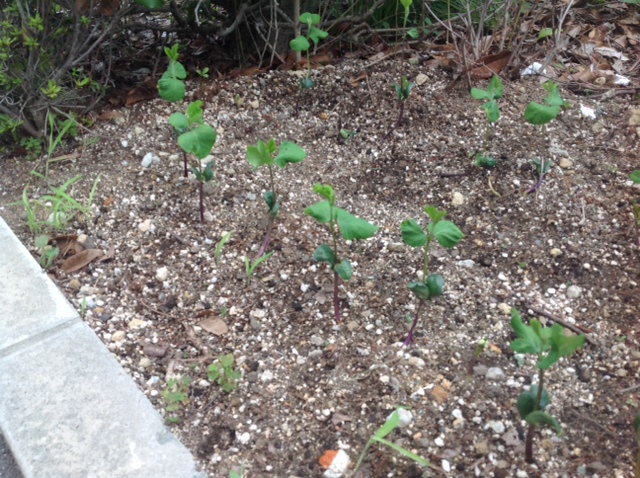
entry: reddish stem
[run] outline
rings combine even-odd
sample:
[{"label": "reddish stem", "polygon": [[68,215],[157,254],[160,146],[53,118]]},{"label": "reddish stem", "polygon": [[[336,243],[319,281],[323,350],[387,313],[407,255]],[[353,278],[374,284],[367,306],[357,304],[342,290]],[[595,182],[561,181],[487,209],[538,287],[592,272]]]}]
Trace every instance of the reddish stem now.
[{"label": "reddish stem", "polygon": [[184,177],[187,178],[188,176],[188,169],[187,154],[184,150],[183,152],[183,156],[184,170]]},{"label": "reddish stem", "polygon": [[274,221],[274,217],[270,215],[268,223],[267,228],[263,242],[257,256],[257,258],[259,258],[266,253],[271,237]]},{"label": "reddish stem", "polygon": [[535,427],[533,425],[529,425],[527,432],[525,446],[525,461],[528,463],[534,463],[535,461],[533,457],[533,440],[535,431]]},{"label": "reddish stem", "polygon": [[201,223],[204,223],[204,196],[203,185],[204,185],[203,181],[199,181],[199,188],[200,208],[200,219]]},{"label": "reddish stem", "polygon": [[341,320],[341,314],[339,298],[338,293],[339,278],[338,274],[335,270],[334,273],[334,308],[336,320],[338,322],[342,321]]},{"label": "reddish stem", "polygon": [[414,331],[418,322],[419,318],[420,311],[425,301],[423,300],[419,300],[418,310],[417,308],[416,314],[409,332],[404,342],[403,341],[403,346],[408,346],[412,343]]},{"label": "reddish stem", "polygon": [[400,110],[399,115],[396,121],[382,139],[382,142],[385,142],[394,130],[398,128],[401,125],[404,111],[404,107],[405,103],[404,101],[400,101]]}]

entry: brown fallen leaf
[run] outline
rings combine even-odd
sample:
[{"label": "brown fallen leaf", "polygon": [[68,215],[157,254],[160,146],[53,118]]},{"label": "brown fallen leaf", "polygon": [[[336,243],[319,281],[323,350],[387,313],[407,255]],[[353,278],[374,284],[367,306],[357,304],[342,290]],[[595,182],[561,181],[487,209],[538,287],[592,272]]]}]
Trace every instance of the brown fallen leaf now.
[{"label": "brown fallen leaf", "polygon": [[476,79],[486,79],[490,78],[495,74],[499,74],[508,62],[511,56],[511,51],[505,50],[496,54],[484,56],[476,61],[470,72],[471,76]]},{"label": "brown fallen leaf", "polygon": [[87,249],[79,253],[64,260],[61,267],[63,271],[67,273],[74,272],[83,268],[95,260],[99,258],[104,254],[102,250],[98,249]]},{"label": "brown fallen leaf", "polygon": [[438,385],[437,384],[431,392],[431,395],[436,399],[438,403],[442,404],[443,403],[447,400],[448,396],[448,392],[442,387]]},{"label": "brown fallen leaf", "polygon": [[212,333],[219,336],[224,334],[228,332],[228,327],[225,321],[220,318],[208,318],[196,324],[201,327],[208,332]]}]

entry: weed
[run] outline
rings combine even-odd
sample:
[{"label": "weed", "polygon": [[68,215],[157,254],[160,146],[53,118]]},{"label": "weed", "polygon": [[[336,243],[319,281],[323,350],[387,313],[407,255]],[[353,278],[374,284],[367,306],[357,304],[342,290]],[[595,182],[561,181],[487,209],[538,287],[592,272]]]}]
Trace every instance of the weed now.
[{"label": "weed", "polygon": [[283,169],[290,163],[298,163],[302,161],[306,158],[306,153],[302,148],[291,142],[283,142],[278,150],[273,138],[267,143],[260,141],[254,146],[247,147],[247,160],[255,170],[263,166],[267,166],[269,173],[269,184],[270,190],[266,191],[263,197],[267,205],[269,217],[267,228],[263,242],[258,253],[258,259],[266,252],[269,244],[274,223],[280,209],[280,205],[275,187],[274,174],[274,164]]},{"label": "weed", "polygon": [[398,117],[396,121],[391,127],[382,139],[382,142],[386,141],[393,131],[399,127],[402,123],[405,105],[406,100],[408,99],[412,90],[415,85],[414,83],[408,81],[406,77],[402,77],[400,84],[394,84],[392,85],[395,91],[398,102],[399,108],[399,113]]},{"label": "weed", "polygon": [[444,277],[439,274],[429,274],[429,258],[431,243],[435,240],[442,246],[446,248],[455,247],[464,236],[458,227],[450,221],[444,219],[447,213],[427,204],[423,209],[431,220],[425,231],[413,218],[402,222],[401,227],[403,242],[412,247],[424,247],[422,275],[422,280],[409,283],[408,287],[419,301],[419,305],[412,325],[403,345],[407,346],[411,344],[415,328],[419,319],[420,310],[426,301],[442,295],[444,288]]},{"label": "weed", "polygon": [[253,275],[255,271],[260,265],[271,257],[274,253],[274,251],[269,252],[258,257],[255,261],[251,261],[247,256],[244,257],[245,269],[247,280],[248,285],[251,285]]},{"label": "weed", "polygon": [[[546,130],[546,125],[557,117],[562,107],[567,107],[568,103],[561,98],[557,84],[550,79],[543,86],[548,93],[544,100],[544,104],[534,102],[530,102],[525,110],[524,116],[526,121],[532,125],[545,127],[540,130],[544,140],[544,133]],[[538,190],[542,184],[545,174],[547,174],[552,165],[552,161],[546,161],[542,158],[535,158],[532,161],[538,175],[538,182],[527,192],[530,194]]]},{"label": "weed", "polygon": [[218,243],[216,247],[215,254],[215,260],[217,264],[222,254],[222,252],[224,247],[229,240],[234,231],[230,231],[226,232]]},{"label": "weed", "polygon": [[43,269],[48,270],[52,266],[55,259],[59,256],[60,252],[59,248],[50,245],[50,237],[45,234],[41,234],[35,237],[35,246],[38,250],[39,255],[38,262]]},{"label": "weed", "polygon": [[517,401],[517,408],[521,418],[527,422],[528,426],[525,447],[525,460],[529,463],[533,463],[533,440],[536,426],[545,425],[555,429],[559,436],[562,432],[562,428],[556,419],[543,410],[550,404],[550,395],[544,387],[545,371],[563,357],[569,356],[584,345],[585,339],[584,335],[570,337],[565,335],[563,327],[557,323],[550,327],[543,327],[539,320],[532,319],[529,327],[522,322],[519,311],[512,307],[511,312],[511,326],[519,337],[511,342],[511,349],[520,354],[531,354],[537,357],[538,382],[520,395]]},{"label": "weed", "polygon": [[238,382],[242,377],[241,373],[233,368],[234,362],[234,354],[221,354],[207,369],[207,375],[209,380],[217,382],[222,387],[225,392],[229,393],[238,388]]},{"label": "weed", "polygon": [[333,247],[326,244],[320,245],[314,253],[314,259],[319,262],[328,262],[333,272],[333,297],[336,322],[341,320],[340,306],[338,292],[339,280],[348,281],[352,275],[352,266],[348,260],[341,259],[338,247],[338,230],[343,239],[347,240],[368,239],[377,233],[378,227],[363,219],[359,218],[340,208],[336,207],[336,196],[332,187],[328,185],[316,184],[313,191],[325,199],[305,209],[304,213],[312,217],[320,224],[328,224]]},{"label": "weed", "polygon": [[429,466],[429,462],[423,458],[386,439],[386,437],[401,425],[400,409],[396,409],[381,428],[373,435],[367,443],[356,464],[354,471],[355,472],[359,469],[370,447],[376,443],[380,443],[389,447],[408,458],[423,466]]},{"label": "weed", "polygon": [[[163,390],[161,394],[165,401],[166,405],[166,412],[171,413],[176,412],[189,402],[188,393],[191,382],[191,378],[187,375],[183,375],[178,379],[170,379],[167,383],[165,390]],[[174,423],[180,422],[180,418],[174,415],[167,417],[167,422]]]}]

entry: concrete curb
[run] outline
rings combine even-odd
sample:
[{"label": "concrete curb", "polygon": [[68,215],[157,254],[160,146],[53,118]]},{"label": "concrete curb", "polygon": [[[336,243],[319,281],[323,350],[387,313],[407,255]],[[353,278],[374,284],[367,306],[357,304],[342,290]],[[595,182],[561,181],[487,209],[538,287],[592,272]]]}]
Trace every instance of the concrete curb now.
[{"label": "concrete curb", "polygon": [[0,429],[19,467],[25,478],[206,478],[205,474],[197,471],[195,461],[188,451],[165,426],[159,414],[94,333],[84,322],[0,217]]}]

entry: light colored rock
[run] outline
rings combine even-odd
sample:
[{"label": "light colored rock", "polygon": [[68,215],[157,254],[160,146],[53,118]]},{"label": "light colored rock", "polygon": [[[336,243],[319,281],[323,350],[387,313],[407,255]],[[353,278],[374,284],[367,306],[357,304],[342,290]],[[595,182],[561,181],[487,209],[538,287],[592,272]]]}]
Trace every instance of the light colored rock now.
[{"label": "light colored rock", "polygon": [[419,86],[427,82],[428,80],[428,76],[422,73],[421,73],[417,75],[416,80],[416,84]]},{"label": "light colored rock", "polygon": [[489,420],[485,426],[485,429],[490,429],[494,431],[496,433],[501,434],[505,432],[506,428],[503,422],[495,420],[491,420],[490,422]]},{"label": "light colored rock", "polygon": [[499,311],[503,313],[503,314],[510,315],[512,307],[509,304],[505,303],[499,303],[498,306]]},{"label": "light colored rock", "polygon": [[249,101],[249,106],[254,109],[258,109],[260,105],[259,100],[258,101],[257,99],[250,102]]},{"label": "light colored rock", "polygon": [[574,285],[572,285],[567,288],[566,294],[568,298],[577,298],[581,296],[582,292],[582,288],[578,286]]},{"label": "light colored rock", "polygon": [[152,166],[155,163],[159,163],[160,161],[160,157],[153,153],[146,153],[141,162],[141,166],[144,168],[148,168]]},{"label": "light colored rock", "polygon": [[138,230],[143,233],[145,233],[149,231],[151,226],[151,221],[150,219],[146,219],[138,225]]},{"label": "light colored rock", "polygon": [[136,318],[129,320],[128,327],[131,329],[137,329],[142,328],[145,324],[143,320]]},{"label": "light colored rock", "polygon": [[557,248],[552,248],[550,252],[550,255],[553,257],[557,257],[563,254],[563,252],[561,249]]},{"label": "light colored rock", "polygon": [[169,272],[167,268],[165,267],[161,267],[156,270],[156,272],[155,276],[157,280],[164,282],[168,278]]},{"label": "light colored rock", "polygon": [[452,195],[452,205],[455,206],[460,206],[464,204],[465,200],[464,196],[460,193],[455,191]]},{"label": "light colored rock", "polygon": [[423,368],[426,366],[425,362],[422,358],[413,356],[408,359],[409,364],[418,368]]},{"label": "light colored rock", "polygon": [[573,162],[567,158],[561,158],[558,163],[561,169],[572,169],[573,167]]},{"label": "light colored rock", "polygon": [[122,342],[124,341],[126,337],[126,333],[123,331],[117,331],[112,334],[111,339],[114,342]]},{"label": "light colored rock", "polygon": [[497,367],[490,367],[487,371],[485,377],[489,380],[495,380],[499,379],[504,378],[505,375],[503,370],[501,368]]}]

